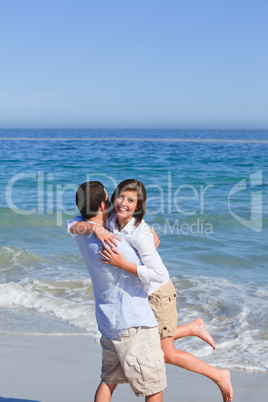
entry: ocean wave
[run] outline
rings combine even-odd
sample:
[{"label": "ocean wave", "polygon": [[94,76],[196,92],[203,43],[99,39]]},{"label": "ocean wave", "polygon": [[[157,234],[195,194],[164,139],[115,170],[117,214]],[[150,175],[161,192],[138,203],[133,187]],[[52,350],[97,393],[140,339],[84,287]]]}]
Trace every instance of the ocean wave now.
[{"label": "ocean wave", "polygon": [[12,282],[0,284],[0,305],[3,307],[23,307],[29,311],[33,310],[41,314],[39,319],[42,319],[42,315],[47,315],[79,328],[85,329],[92,337],[99,337],[95,317],[95,305],[91,281],[89,279],[79,280],[70,280],[54,282],[46,280],[36,279],[30,279],[28,278],[16,283]]},{"label": "ocean wave", "polygon": [[36,254],[31,253],[17,247],[2,246],[1,248],[0,246],[0,268],[2,272],[6,269],[7,270],[12,267],[35,266],[40,263],[44,261],[42,257]]},{"label": "ocean wave", "polygon": [[[213,337],[217,347],[216,351],[199,339],[191,337],[176,341],[176,347],[189,352],[215,366],[222,368],[235,368],[259,371],[268,371],[268,341],[267,336],[268,318],[264,296],[268,294],[268,286],[263,284],[249,283],[236,283],[223,278],[199,277],[190,275],[184,276],[180,275],[172,278],[178,295],[178,324],[183,325],[199,317],[204,320],[206,327]],[[90,279],[77,279],[71,276],[64,280],[60,279],[49,280],[42,278],[37,279],[27,278],[17,282],[11,282],[0,285],[0,306],[6,310],[6,315],[15,313],[8,310],[12,308],[23,308],[28,315],[38,314],[41,321],[48,317],[67,325],[62,332],[60,325],[54,333],[76,333],[75,329],[70,330],[71,327],[84,332],[96,339],[100,337],[95,318],[95,305],[92,284]],[[34,332],[24,327],[18,329],[13,323],[12,332]],[[44,332],[41,325],[39,333]],[[3,330],[8,331],[8,324]]]},{"label": "ocean wave", "polygon": [[[192,353],[198,357],[205,358],[207,362],[221,368],[235,368],[260,371],[268,371],[268,340],[266,335],[268,327],[268,311],[264,309],[263,294],[268,294],[268,286],[264,284],[246,283],[235,283],[225,278],[190,277],[174,277],[173,279],[178,295],[178,307],[179,324],[185,324],[199,317],[203,319],[208,330],[214,338],[217,347],[216,351],[196,339],[184,339],[176,342],[177,347]],[[257,297],[259,292],[262,297]]]}]

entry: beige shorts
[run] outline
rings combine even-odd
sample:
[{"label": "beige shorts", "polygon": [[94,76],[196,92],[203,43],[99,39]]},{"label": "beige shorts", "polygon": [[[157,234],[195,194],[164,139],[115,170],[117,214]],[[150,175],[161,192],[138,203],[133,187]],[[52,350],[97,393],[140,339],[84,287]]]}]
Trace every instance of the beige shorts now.
[{"label": "beige shorts", "polygon": [[149,297],[149,303],[154,313],[159,326],[158,327],[160,339],[168,338],[166,337],[174,336],[177,325],[177,316],[176,297],[177,295],[173,284],[170,279],[167,284],[163,285],[159,288],[152,294]]},{"label": "beige shorts", "polygon": [[102,372],[101,377],[103,383],[112,384],[129,383],[136,396],[147,396],[155,394],[163,390],[167,385],[164,358],[160,343],[157,326],[153,328],[141,327],[136,328],[131,328],[123,333],[120,337],[115,340],[110,340],[103,336],[101,337],[102,355]]}]

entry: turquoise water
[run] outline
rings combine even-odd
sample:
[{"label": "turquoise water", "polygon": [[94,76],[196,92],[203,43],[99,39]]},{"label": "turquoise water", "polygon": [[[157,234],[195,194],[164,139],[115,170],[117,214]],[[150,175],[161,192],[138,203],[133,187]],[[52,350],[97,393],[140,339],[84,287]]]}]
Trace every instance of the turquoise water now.
[{"label": "turquoise water", "polygon": [[145,184],[148,197],[146,221],[156,229],[161,241],[159,252],[170,273],[178,292],[178,322],[183,324],[202,316],[219,349],[215,352],[198,340],[180,340],[176,346],[191,352],[220,367],[240,368],[267,371],[268,343],[267,205],[268,149],[268,131],[114,130],[0,130],[1,151],[0,168],[0,213],[1,219],[0,236],[1,240],[0,253],[0,332],[38,333],[89,333],[94,337],[99,338],[94,316],[94,301],[91,283],[74,240],[67,236],[64,227],[66,221],[75,214],[74,195],[78,185],[89,179],[102,181],[110,195],[118,183],[127,178],[137,178]]}]

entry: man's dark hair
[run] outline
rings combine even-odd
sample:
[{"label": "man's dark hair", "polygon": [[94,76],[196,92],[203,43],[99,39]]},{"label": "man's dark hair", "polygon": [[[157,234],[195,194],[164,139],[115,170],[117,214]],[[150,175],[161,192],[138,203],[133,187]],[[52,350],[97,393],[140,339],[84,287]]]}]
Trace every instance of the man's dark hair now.
[{"label": "man's dark hair", "polygon": [[96,216],[99,208],[102,202],[106,202],[107,195],[106,195],[104,187],[102,183],[98,181],[91,181],[81,184],[78,188],[76,194],[76,204],[81,214],[84,219],[89,219]]}]

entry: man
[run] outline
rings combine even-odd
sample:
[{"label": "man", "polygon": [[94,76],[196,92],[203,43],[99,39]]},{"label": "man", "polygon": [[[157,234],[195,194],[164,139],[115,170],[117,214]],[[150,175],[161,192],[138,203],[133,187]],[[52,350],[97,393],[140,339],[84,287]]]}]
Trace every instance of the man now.
[{"label": "man", "polygon": [[[96,392],[95,402],[109,402],[117,384],[128,382],[137,396],[145,396],[145,401],[159,402],[163,400],[162,391],[166,386],[165,364],[161,348],[156,319],[148,303],[147,297],[141,286],[137,277],[116,267],[103,264],[99,261],[100,257],[99,251],[102,244],[95,235],[81,234],[75,236],[81,253],[87,266],[93,285],[96,307],[96,317],[99,329],[102,334],[101,340],[102,352],[102,367],[101,382]],[[83,219],[103,227],[109,214],[110,205],[107,193],[103,185],[98,180],[81,184],[76,192],[76,204],[82,215]],[[135,265],[142,265],[136,253],[123,239],[118,244],[118,249],[123,255],[126,260]],[[81,218],[77,217],[67,222],[67,227],[70,233],[71,227]]]}]

